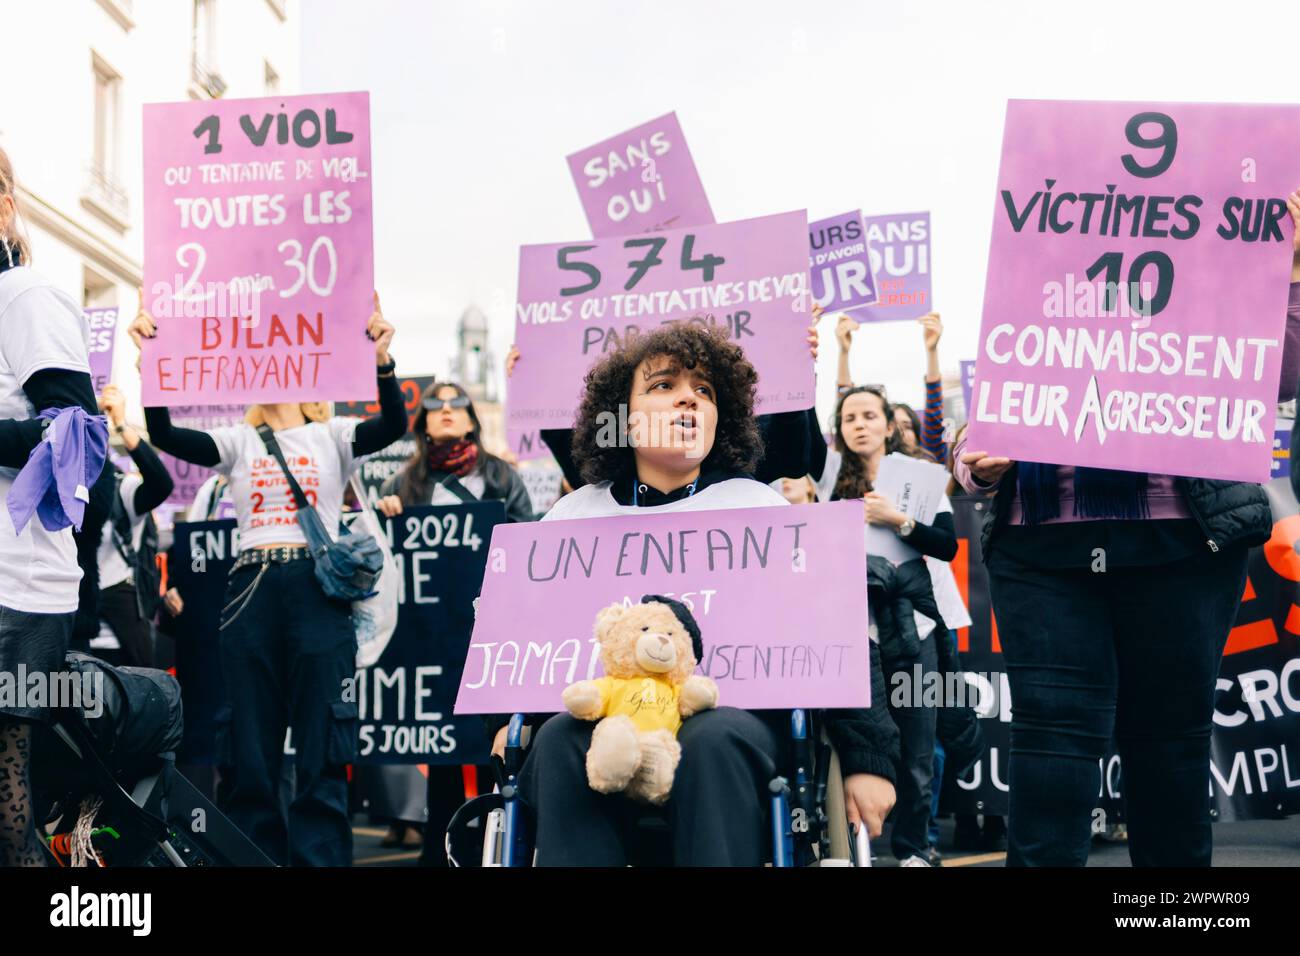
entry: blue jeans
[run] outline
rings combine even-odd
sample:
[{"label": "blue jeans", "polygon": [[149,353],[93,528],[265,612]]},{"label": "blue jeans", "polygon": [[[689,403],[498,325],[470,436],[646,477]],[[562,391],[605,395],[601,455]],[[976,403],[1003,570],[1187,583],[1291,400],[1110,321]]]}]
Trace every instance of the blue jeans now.
[{"label": "blue jeans", "polygon": [[[229,577],[221,638],[221,656],[230,707],[228,714],[218,716],[219,757],[234,767],[234,783],[224,809],[236,825],[278,864],[311,866],[351,866],[352,848],[346,768],[356,757],[359,729],[357,702],[343,700],[344,681],[354,676],[356,642],[349,603],[328,598],[316,582],[311,559],[240,569]],[[296,787],[286,818],[279,792],[286,726],[292,725]]]},{"label": "blue jeans", "polygon": [[1114,568],[1096,574],[1087,568],[1058,570],[1025,564],[994,550],[986,565],[1012,699],[1009,774],[1008,865],[1083,866],[1090,850],[1091,816],[1100,787],[1099,764],[1114,731],[1122,761],[1129,852],[1134,866],[1209,866],[1212,846],[1209,793],[1211,724],[1219,662],[1244,589],[1247,549],[1238,547],[1161,565]]}]

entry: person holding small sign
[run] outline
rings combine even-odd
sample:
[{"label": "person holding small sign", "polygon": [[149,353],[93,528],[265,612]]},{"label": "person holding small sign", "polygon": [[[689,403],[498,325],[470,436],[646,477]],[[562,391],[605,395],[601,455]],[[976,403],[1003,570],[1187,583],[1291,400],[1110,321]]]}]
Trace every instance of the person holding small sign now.
[{"label": "person holding small sign", "polygon": [[[1013,701],[1009,773],[1008,866],[1085,866],[1098,787],[1098,764],[1114,733],[1122,761],[1129,855],[1136,866],[1210,866],[1212,853],[1209,793],[1212,718],[1220,661],[1245,588],[1248,549],[1270,539],[1273,522],[1265,490],[1252,483],[1017,462],[986,449],[971,449],[964,433],[954,448],[954,476],[967,491],[989,496],[981,544]],[[1291,279],[1300,278],[1300,192],[1293,192],[1287,202],[1296,230]]]},{"label": "person holding small sign", "polygon": [[[779,493],[750,477],[762,450],[753,408],[757,375],[740,348],[714,329],[684,323],[639,336],[609,354],[590,370],[573,437],[574,460],[587,484],[561,499],[543,520],[788,505]],[[725,706],[692,716],[677,734],[683,753],[668,806],[673,822],[673,856],[678,865],[759,866],[767,856],[767,784],[777,773],[789,732],[786,712],[749,712]],[[537,864],[544,866],[625,865],[627,854],[616,801],[589,788],[584,763],[594,724],[562,713],[545,721],[535,735],[520,778],[522,796],[537,815]],[[827,729],[843,765],[847,811],[852,824],[877,835],[893,803],[897,733],[886,712],[878,660],[872,647],[872,709],[826,711]],[[612,434],[620,406],[625,407],[626,434]],[[504,727],[496,734],[495,753],[504,747]]]},{"label": "person holding small sign", "polygon": [[[158,449],[227,476],[236,511],[241,551],[231,571],[223,614],[221,651],[230,706],[228,742],[236,779],[226,809],[234,823],[279,864],[349,866],[353,855],[345,768],[357,757],[359,717],[357,703],[344,692],[354,674],[356,645],[350,602],[328,597],[315,577],[313,558],[298,519],[298,497],[288,486],[286,467],[332,538],[337,536],[347,479],[365,456],[382,450],[407,432],[405,407],[388,349],[395,331],[382,314],[377,293],[366,331],[375,351],[381,414],[370,419],[330,418],[328,404],[271,403],[251,406],[243,424],[206,431],[173,427],[166,407],[144,409],[150,436]],[[279,794],[286,725],[292,726],[297,786],[286,824]],[[142,303],[129,332],[138,346],[158,330]]]}]

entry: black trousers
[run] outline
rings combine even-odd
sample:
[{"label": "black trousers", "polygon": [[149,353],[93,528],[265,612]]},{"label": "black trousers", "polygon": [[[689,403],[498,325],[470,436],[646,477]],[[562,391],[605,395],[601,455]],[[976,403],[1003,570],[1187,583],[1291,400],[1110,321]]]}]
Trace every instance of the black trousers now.
[{"label": "black trousers", "polygon": [[[781,736],[767,720],[747,711],[723,707],[687,719],[677,734],[683,752],[668,804],[673,862],[679,866],[759,866],[771,858],[768,785],[785,755]],[[596,723],[561,714],[547,720],[536,733],[520,775],[521,795],[536,817],[537,866],[621,867],[629,864],[627,824],[642,808],[620,794],[602,795],[588,787],[584,758]]]},{"label": "black trousers", "polygon": [[[234,769],[234,780],[224,809],[235,824],[277,863],[310,866],[351,866],[352,846],[346,766],[357,757],[359,718],[356,699],[344,700],[345,682],[354,676],[356,642],[349,603],[328,598],[315,580],[312,560],[306,559],[283,564],[242,568],[230,576],[222,619],[221,656],[230,707],[228,733],[218,730],[221,755]],[[286,818],[280,793],[286,726],[292,726],[296,787]]]},{"label": "black trousers", "polygon": [[[891,668],[887,681],[890,714],[900,733],[900,763],[897,776],[895,805],[889,817],[891,853],[900,861],[914,855],[925,856],[929,846],[929,824],[932,806],[937,711],[934,706],[915,706],[917,701],[923,699],[923,693],[913,694],[911,685],[916,677],[915,664],[920,663],[922,676],[936,672],[938,665],[936,639],[947,639],[936,630],[921,641],[919,661],[895,662]],[[895,674],[906,675],[901,689],[908,691],[896,702],[894,698]]]},{"label": "black trousers", "polygon": [[1100,784],[1099,764],[1114,731],[1120,753],[1129,851],[1134,866],[1209,866],[1212,844],[1209,795],[1211,720],[1220,659],[1244,589],[1248,552],[1240,547],[1154,566],[1056,570],[1029,565],[994,551],[988,563],[990,587],[1012,698],[1009,774],[1008,866],[1081,866],[1086,863]]},{"label": "black trousers", "polygon": [[152,623],[140,616],[135,585],[127,580],[100,590],[99,599],[99,613],[101,618],[111,629],[121,645],[121,662],[127,666],[154,667],[154,635]]}]

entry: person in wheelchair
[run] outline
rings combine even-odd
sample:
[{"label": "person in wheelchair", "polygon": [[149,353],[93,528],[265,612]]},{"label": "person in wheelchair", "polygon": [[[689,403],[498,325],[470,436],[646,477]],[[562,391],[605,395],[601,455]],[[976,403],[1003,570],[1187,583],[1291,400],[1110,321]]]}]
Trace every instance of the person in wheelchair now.
[{"label": "person in wheelchair", "polygon": [[[589,370],[573,436],[573,458],[588,483],[560,500],[543,520],[788,505],[783,496],[751,476],[763,448],[753,412],[757,375],[741,349],[711,327],[681,322],[632,338]],[[667,805],[675,865],[758,866],[768,860],[768,784],[788,763],[789,711],[751,712],[724,706],[692,716],[677,733],[683,753]],[[560,713],[539,724],[520,772],[520,794],[535,820],[536,863],[540,866],[625,866],[629,861],[629,820],[639,809],[622,795],[601,795],[588,786],[584,761],[595,724]],[[841,761],[849,822],[877,836],[895,798],[894,783],[899,751],[898,733],[887,712],[877,653],[872,645],[872,708],[824,712],[825,727]],[[504,752],[507,717],[487,718],[496,754]],[[609,422],[625,420],[628,432],[609,438]]]}]

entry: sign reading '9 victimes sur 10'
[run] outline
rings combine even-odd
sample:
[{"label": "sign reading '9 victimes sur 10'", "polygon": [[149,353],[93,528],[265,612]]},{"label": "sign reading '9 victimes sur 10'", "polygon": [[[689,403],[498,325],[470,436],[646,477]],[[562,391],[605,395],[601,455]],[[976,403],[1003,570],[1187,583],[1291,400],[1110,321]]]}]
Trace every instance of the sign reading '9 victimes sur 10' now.
[{"label": "sign reading '9 victimes sur 10'", "polygon": [[144,109],[144,227],[145,305],[157,322],[158,336],[145,344],[142,365],[143,401],[149,405],[373,399],[376,393],[373,350],[364,334],[374,293],[369,111],[367,92],[146,105]]},{"label": "sign reading '9 victimes sur 10'", "polygon": [[1294,231],[1284,198],[1300,181],[1300,107],[1092,102],[1010,101],[1007,112],[967,447],[1011,459],[1234,480],[1268,480]]}]

